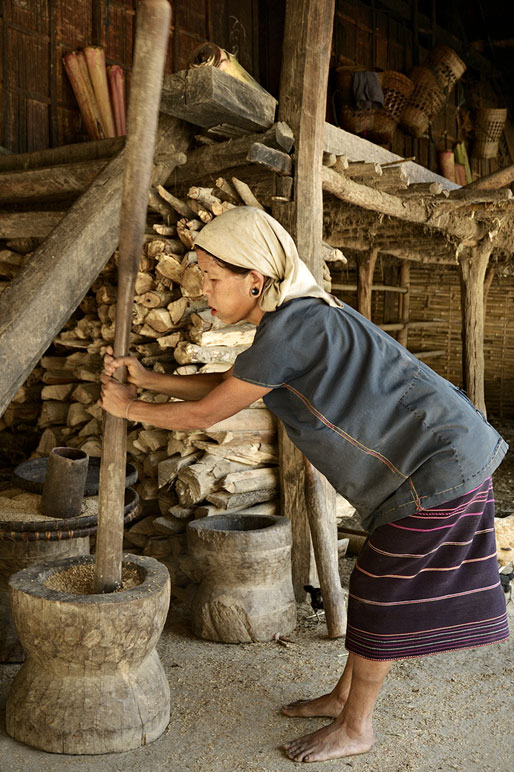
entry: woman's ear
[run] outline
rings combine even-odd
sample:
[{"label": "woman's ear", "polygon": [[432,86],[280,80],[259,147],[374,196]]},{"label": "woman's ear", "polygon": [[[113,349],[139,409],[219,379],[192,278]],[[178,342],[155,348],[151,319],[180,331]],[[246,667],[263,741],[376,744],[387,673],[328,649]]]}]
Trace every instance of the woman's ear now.
[{"label": "woman's ear", "polygon": [[258,294],[253,292],[253,288],[257,288],[259,296],[262,292],[265,281],[264,275],[257,271],[252,269],[249,273],[248,276],[250,279],[252,286],[252,294]]}]

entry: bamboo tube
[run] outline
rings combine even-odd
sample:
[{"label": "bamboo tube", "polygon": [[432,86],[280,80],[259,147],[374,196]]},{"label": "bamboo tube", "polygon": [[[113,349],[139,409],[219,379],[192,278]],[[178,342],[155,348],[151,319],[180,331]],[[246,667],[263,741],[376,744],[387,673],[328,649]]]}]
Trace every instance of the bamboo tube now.
[{"label": "bamboo tube", "polygon": [[[167,0],[143,0],[138,9],[132,87],[129,111],[125,169],[120,220],[120,239],[118,269],[118,293],[114,348],[114,352],[117,357],[126,355],[129,349],[133,300],[139,260],[143,244],[154,147],[171,12],[171,8]],[[106,414],[104,421],[100,475],[95,589],[96,593],[111,592],[121,585],[126,452],[127,445],[126,420]]]},{"label": "bamboo tube", "polygon": [[87,132],[91,139],[95,140],[104,138],[103,131],[99,120],[99,116],[93,91],[90,81],[86,65],[84,70],[85,60],[81,52],[74,51],[64,56],[63,59],[64,66],[73,89]]},{"label": "bamboo tube", "polygon": [[96,46],[88,46],[83,49],[84,55],[87,65],[90,78],[97,103],[104,131],[104,135],[109,138],[116,137],[114,121],[110,101],[105,60],[105,53],[102,47]]},{"label": "bamboo tube", "polygon": [[114,117],[116,136],[124,136],[126,132],[125,89],[125,81],[123,69],[119,65],[114,65],[108,68],[108,76],[112,107]]}]

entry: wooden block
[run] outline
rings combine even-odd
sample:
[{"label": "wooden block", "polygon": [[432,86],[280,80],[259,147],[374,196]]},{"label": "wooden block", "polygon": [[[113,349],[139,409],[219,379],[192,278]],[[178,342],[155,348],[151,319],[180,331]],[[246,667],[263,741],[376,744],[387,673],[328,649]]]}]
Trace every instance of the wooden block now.
[{"label": "wooden block", "polygon": [[291,156],[279,150],[267,146],[258,142],[254,142],[250,148],[247,157],[248,161],[264,167],[276,173],[287,176],[292,176],[293,162]]},{"label": "wooden block", "polygon": [[216,68],[205,66],[175,73],[164,78],[160,109],[164,113],[183,119],[193,124],[207,128],[226,123],[252,131],[269,128],[273,123],[277,102],[274,97],[239,80]]}]

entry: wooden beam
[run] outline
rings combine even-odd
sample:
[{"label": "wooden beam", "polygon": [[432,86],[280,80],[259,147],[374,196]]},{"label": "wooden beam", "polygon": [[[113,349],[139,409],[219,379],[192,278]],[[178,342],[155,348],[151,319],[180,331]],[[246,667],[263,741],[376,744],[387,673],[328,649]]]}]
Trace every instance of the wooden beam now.
[{"label": "wooden beam", "polygon": [[459,257],[459,261],[461,281],[461,301],[463,320],[462,328],[463,342],[463,384],[468,396],[477,408],[486,413],[484,384],[485,364],[483,347],[484,329],[484,281],[492,248],[491,242],[485,241],[477,247],[463,251]]},{"label": "wooden beam", "polygon": [[477,222],[471,214],[467,218],[461,215],[452,218],[452,212],[448,205],[448,199],[444,199],[440,204],[428,204],[422,200],[405,200],[387,193],[375,190],[368,186],[357,183],[334,171],[330,168],[322,167],[321,173],[323,182],[323,189],[345,202],[376,212],[388,215],[407,222],[424,224],[457,237],[467,246],[475,246],[481,238],[485,236],[487,231],[487,226]]},{"label": "wooden beam", "polygon": [[46,238],[50,232],[54,229],[63,218],[66,212],[61,211],[31,211],[29,212],[10,212],[0,213],[0,239],[10,239],[36,237],[37,238]]},{"label": "wooden beam", "polygon": [[[117,247],[119,238],[119,219],[124,158],[123,150],[98,176],[85,194],[75,202],[67,214],[38,249],[27,265],[0,297],[0,416],[18,389],[29,374],[45,350],[78,305]],[[190,130],[180,121],[162,115],[157,141],[155,157],[158,161],[154,171],[153,185],[159,184],[168,178],[176,161],[174,153],[188,148]]]},{"label": "wooden beam", "polygon": [[76,197],[86,190],[96,176],[108,164],[109,158],[92,161],[86,161],[20,171],[8,171],[0,174],[0,204],[9,204],[22,201],[29,202],[41,201],[47,199]]},{"label": "wooden beam", "polygon": [[357,308],[360,313],[371,321],[371,314],[372,310],[371,305],[372,289],[372,285],[375,266],[379,250],[375,247],[366,252],[359,253],[357,257],[358,273],[357,298]]},{"label": "wooden beam", "polygon": [[[514,181],[514,165],[510,165],[510,166],[497,170],[470,183],[461,189],[463,192],[473,190],[494,190],[502,188]],[[456,191],[455,195],[460,192],[461,191]]]},{"label": "wooden beam", "polygon": [[91,161],[102,158],[108,158],[117,154],[123,147],[125,143],[125,137],[71,144],[32,152],[0,156],[0,172],[19,170],[24,170],[83,161]]},{"label": "wooden beam", "polygon": [[[291,127],[295,141],[294,199],[290,202],[273,201],[273,214],[291,234],[296,241],[300,254],[318,281],[322,281],[322,232],[323,202],[321,176],[327,88],[335,0],[319,0],[315,3],[305,0],[287,0],[281,75],[278,121],[284,121]],[[282,426],[280,448],[280,462],[282,513],[291,519],[293,534],[293,582],[296,596],[300,601],[305,598],[304,584],[310,583],[314,573],[304,491],[304,464],[302,455],[288,439]],[[335,495],[332,491],[327,501],[327,510],[333,526],[333,543],[326,552],[337,560],[337,533],[335,521]]]},{"label": "wooden beam", "polygon": [[400,330],[397,339],[399,343],[405,347],[407,347],[408,335],[408,327],[410,308],[410,262],[405,260],[401,262],[400,271],[400,289],[405,290],[400,300],[400,317],[401,321],[404,326],[402,330]]},{"label": "wooden beam", "polygon": [[263,89],[254,87],[215,67],[203,66],[168,75],[164,79],[161,101],[161,111],[202,127],[208,128],[222,124],[228,124],[250,131],[256,131],[268,128],[274,121],[277,100]]}]

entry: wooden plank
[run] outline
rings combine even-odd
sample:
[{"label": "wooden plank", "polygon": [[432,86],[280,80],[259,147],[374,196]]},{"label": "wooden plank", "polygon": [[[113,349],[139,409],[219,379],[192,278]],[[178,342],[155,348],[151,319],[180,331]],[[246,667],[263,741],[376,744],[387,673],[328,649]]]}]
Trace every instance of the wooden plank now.
[{"label": "wooden plank", "polygon": [[[394,161],[401,161],[402,157],[392,152],[363,138],[345,131],[325,121],[324,129],[323,150],[338,155],[346,155],[350,161],[364,161],[382,164]],[[426,182],[439,182],[443,189],[453,190],[460,187],[456,184],[412,161],[409,161],[402,165],[411,183]]]},{"label": "wooden plank", "polygon": [[[121,196],[124,156],[123,150],[98,176],[85,194],[75,202],[67,214],[38,249],[29,263],[0,297],[0,414],[4,411],[17,389],[24,381],[48,346],[78,305],[118,245]],[[160,160],[154,170],[153,186],[168,178],[176,161],[175,152],[186,150],[189,140],[189,129],[179,121],[162,115],[156,146],[155,156]]]},{"label": "wooden plank", "polygon": [[6,239],[27,238],[31,237],[46,238],[51,231],[55,228],[65,215],[65,212],[59,211],[33,211],[29,212],[0,213],[0,239]]},{"label": "wooden plank", "polygon": [[228,124],[252,131],[269,128],[274,120],[277,102],[273,96],[262,90],[253,87],[214,67],[204,66],[179,72],[165,77],[161,100],[161,111],[207,129],[220,124]]},{"label": "wooden plank", "polygon": [[110,139],[104,139],[96,141],[76,143],[32,152],[0,156],[0,172],[17,170],[30,169],[68,163],[84,161],[91,161],[102,158],[109,158],[118,153],[123,147],[125,143],[125,137]]},{"label": "wooden plank", "polygon": [[256,142],[251,145],[247,157],[247,161],[253,163],[263,166],[269,170],[278,174],[289,176],[292,174],[293,162],[291,156],[279,150],[268,147],[262,143]]},{"label": "wooden plank", "polygon": [[76,197],[86,190],[96,176],[107,164],[109,159],[95,160],[20,171],[9,171],[0,173],[0,204],[4,204],[24,201],[28,202],[51,198]]}]

